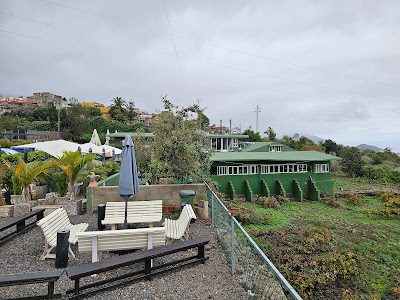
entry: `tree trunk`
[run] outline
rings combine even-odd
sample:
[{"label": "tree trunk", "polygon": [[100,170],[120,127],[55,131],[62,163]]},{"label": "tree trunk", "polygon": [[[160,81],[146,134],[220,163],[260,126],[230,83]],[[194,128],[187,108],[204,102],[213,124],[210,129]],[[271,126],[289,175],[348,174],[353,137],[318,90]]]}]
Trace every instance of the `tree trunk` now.
[{"label": "tree trunk", "polygon": [[72,202],[75,201],[75,184],[73,183],[69,183],[68,185],[68,189],[71,203]]},{"label": "tree trunk", "polygon": [[22,198],[24,203],[28,203],[29,200],[31,200],[30,197],[29,187],[24,187],[22,190]]}]

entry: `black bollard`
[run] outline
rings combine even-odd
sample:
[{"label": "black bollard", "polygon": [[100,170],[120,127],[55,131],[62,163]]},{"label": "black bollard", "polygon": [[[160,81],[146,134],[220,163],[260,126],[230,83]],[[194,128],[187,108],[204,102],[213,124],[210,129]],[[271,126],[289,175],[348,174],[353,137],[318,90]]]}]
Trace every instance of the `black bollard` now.
[{"label": "black bollard", "polygon": [[103,225],[101,221],[104,220],[105,216],[105,210],[106,206],[105,204],[101,204],[99,205],[98,206],[98,230],[101,231],[105,229],[105,225]]},{"label": "black bollard", "polygon": [[57,241],[56,254],[55,267],[58,268],[63,268],[67,267],[68,263],[69,242],[69,238],[70,232],[69,230],[59,230],[57,233]]}]

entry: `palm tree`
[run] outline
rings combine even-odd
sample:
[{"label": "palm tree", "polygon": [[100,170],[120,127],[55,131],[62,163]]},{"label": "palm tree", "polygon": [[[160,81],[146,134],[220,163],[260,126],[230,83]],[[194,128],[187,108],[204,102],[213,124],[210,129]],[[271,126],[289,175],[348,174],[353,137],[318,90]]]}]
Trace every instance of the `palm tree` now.
[{"label": "palm tree", "polygon": [[96,157],[93,155],[89,155],[81,156],[80,152],[76,151],[77,152],[66,151],[61,158],[53,160],[53,166],[57,167],[62,170],[65,174],[67,178],[68,184],[68,189],[70,196],[70,201],[75,201],[75,185],[85,166]]},{"label": "palm tree", "polygon": [[37,161],[26,163],[21,159],[19,159],[16,165],[12,165],[9,161],[3,161],[3,163],[13,174],[13,182],[14,188],[21,187],[22,189],[22,193],[23,201],[26,202],[32,198],[32,192],[31,194],[30,184],[40,175],[46,173],[49,168],[51,168],[50,164],[41,161]]},{"label": "palm tree", "polygon": [[112,100],[113,104],[112,106],[117,108],[122,109],[126,106],[126,101],[121,97],[114,97]]}]

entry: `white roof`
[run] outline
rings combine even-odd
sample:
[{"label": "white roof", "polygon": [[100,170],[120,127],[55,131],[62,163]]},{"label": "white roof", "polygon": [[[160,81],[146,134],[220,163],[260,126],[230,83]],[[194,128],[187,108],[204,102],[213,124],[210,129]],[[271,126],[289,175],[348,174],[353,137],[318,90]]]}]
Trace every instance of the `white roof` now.
[{"label": "white roof", "polygon": [[[90,150],[91,148],[91,153],[96,154],[101,154],[103,153],[102,149],[103,149],[101,146],[97,146],[97,145],[90,142],[88,143],[87,143],[80,145],[82,154],[83,153],[90,153],[89,149]],[[107,153],[107,150],[106,151]]]},{"label": "white roof", "polygon": [[14,148],[33,148],[36,150],[43,151],[54,157],[59,158],[62,156],[65,151],[78,151],[78,149],[81,145],[77,143],[72,142],[60,139],[61,140],[55,140],[42,142],[38,142],[29,144],[21,145],[13,147]]}]

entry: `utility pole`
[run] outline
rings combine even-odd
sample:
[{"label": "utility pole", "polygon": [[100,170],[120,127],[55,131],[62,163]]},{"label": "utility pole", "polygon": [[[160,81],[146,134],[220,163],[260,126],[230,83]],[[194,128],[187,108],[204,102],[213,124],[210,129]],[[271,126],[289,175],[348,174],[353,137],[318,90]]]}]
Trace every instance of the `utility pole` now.
[{"label": "utility pole", "polygon": [[258,133],[259,131],[259,114],[261,111],[261,109],[258,104],[256,107],[255,113],[256,111],[256,131],[254,132]]},{"label": "utility pole", "polygon": [[230,132],[228,133],[232,134],[232,120],[231,119],[229,120],[230,124]]}]

